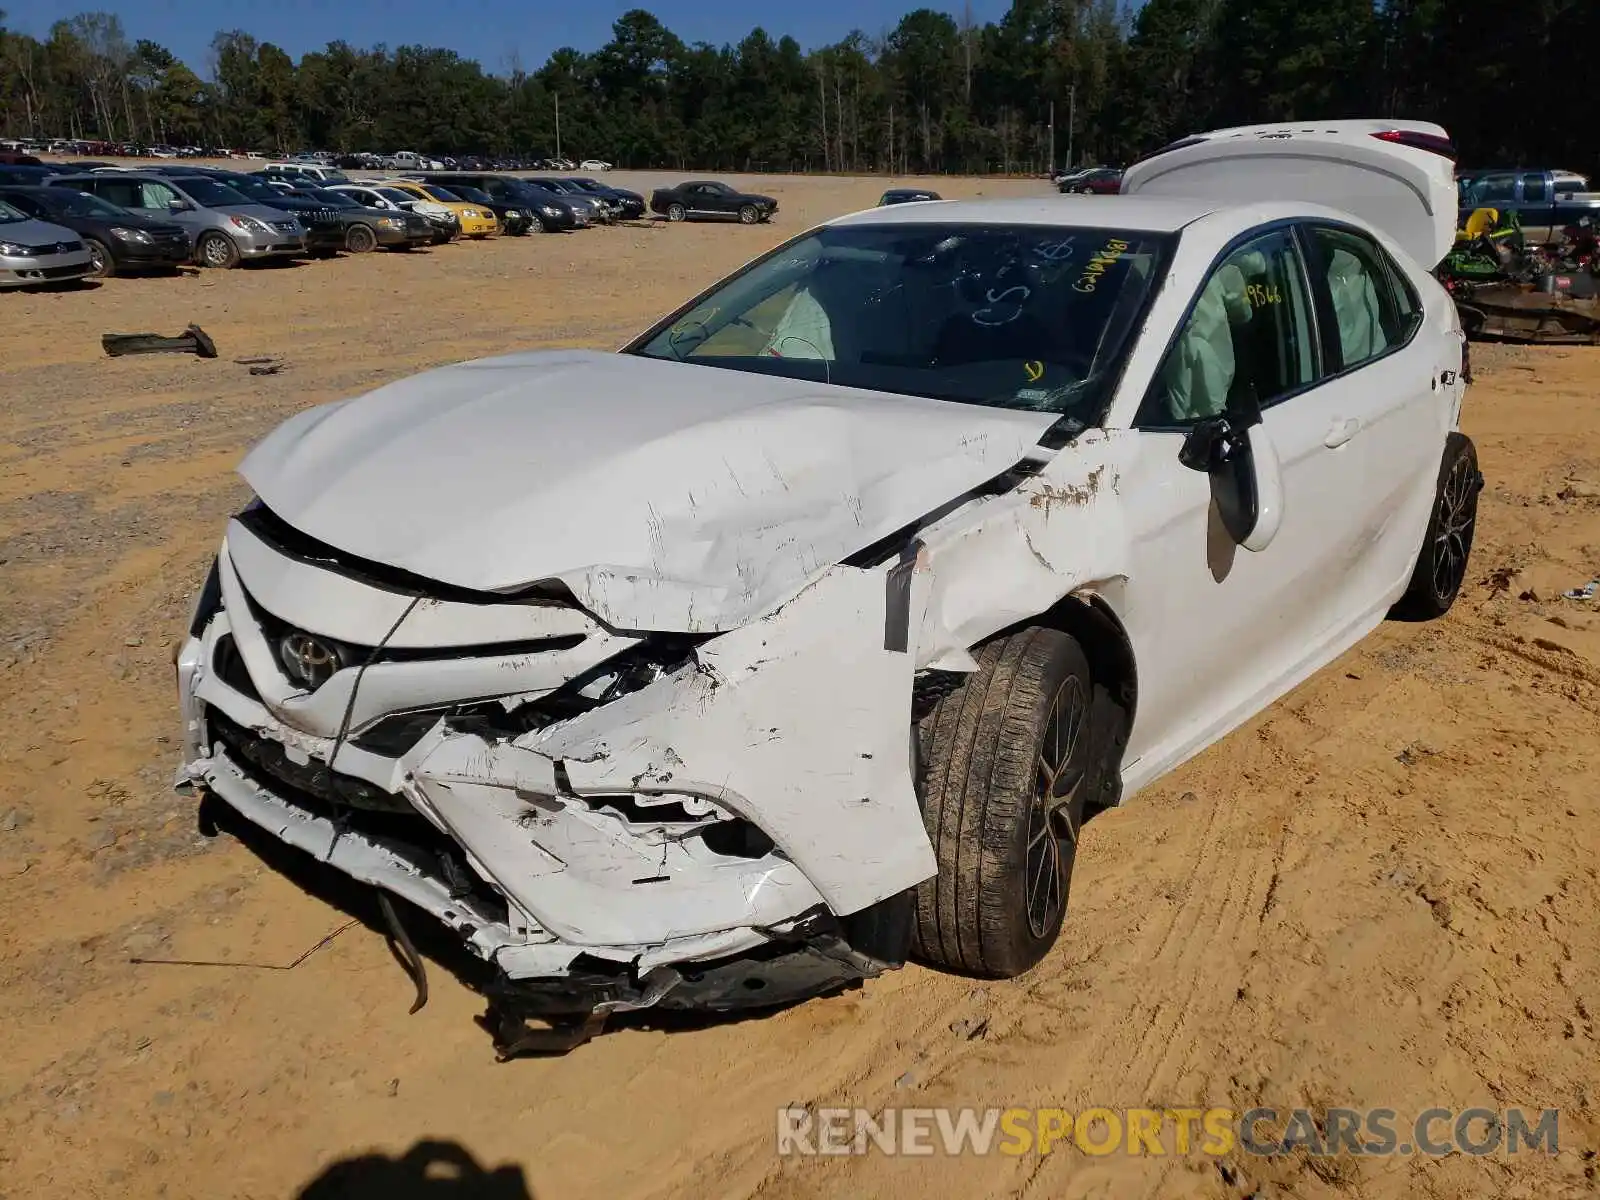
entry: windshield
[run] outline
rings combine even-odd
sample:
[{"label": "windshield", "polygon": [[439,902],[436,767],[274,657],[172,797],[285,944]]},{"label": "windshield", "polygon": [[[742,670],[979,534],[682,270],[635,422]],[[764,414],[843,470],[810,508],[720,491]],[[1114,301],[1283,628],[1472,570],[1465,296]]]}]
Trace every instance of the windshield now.
[{"label": "windshield", "polygon": [[56,212],[62,215],[77,217],[128,220],[131,213],[89,193],[69,190],[65,188],[51,188],[52,194],[45,203]]},{"label": "windshield", "polygon": [[485,193],[475,188],[462,185],[453,185],[452,189],[456,196],[465,201],[482,205],[488,205],[492,203],[491,198]]},{"label": "windshield", "polygon": [[449,190],[433,185],[424,183],[416,185],[430,197],[437,201],[449,203],[459,202],[459,198]]},{"label": "windshield", "polygon": [[248,204],[250,199],[233,188],[206,177],[192,176],[171,181],[198,204],[210,207],[214,206]]},{"label": "windshield", "polygon": [[394,204],[405,205],[416,203],[418,199],[416,195],[395,188],[378,188],[374,190],[377,195]]},{"label": "windshield", "polygon": [[1114,379],[1147,296],[1157,280],[1171,236],[1103,228],[918,223],[824,227],[772,252],[645,335],[628,350],[642,356],[976,404],[1072,415],[1087,424],[1097,421],[1103,384]]},{"label": "windshield", "polygon": [[30,219],[24,213],[4,201],[0,201],[0,223],[12,223]]}]

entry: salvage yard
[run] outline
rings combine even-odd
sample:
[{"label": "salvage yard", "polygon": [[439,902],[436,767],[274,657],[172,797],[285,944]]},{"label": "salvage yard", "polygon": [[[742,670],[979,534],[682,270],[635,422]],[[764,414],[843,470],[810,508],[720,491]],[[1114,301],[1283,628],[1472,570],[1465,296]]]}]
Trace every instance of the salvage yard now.
[{"label": "salvage yard", "polygon": [[[615,346],[733,267],[814,222],[873,203],[890,181],[730,177],[780,201],[772,226],[640,224],[415,252],[127,281],[74,292],[0,295],[0,1028],[0,1197],[294,1197],[334,1164],[431,1140],[457,1144],[486,1167],[517,1164],[537,1200],[598,1196],[1130,1197],[1567,1197],[1600,1189],[1600,600],[1563,599],[1600,572],[1600,349],[1477,347],[1463,427],[1476,440],[1486,481],[1470,582],[1449,617],[1433,625],[1390,624],[1229,738],[1086,829],[1062,940],[1040,967],[1012,983],[978,983],[912,966],[844,994],[742,1022],[631,1019],[566,1058],[495,1064],[475,993],[435,965],[429,1005],[408,1017],[412,988],[377,932],[268,867],[233,839],[198,836],[193,802],[169,790],[178,746],[170,657],[226,518],[248,495],[231,471],[245,448],[298,408],[358,393],[434,365],[516,349]],[[774,1111],[786,1106],[1348,1107],[1561,1109],[1558,1155],[1356,1159],[1086,1156],[1068,1145],[1042,1158],[780,1160],[774,1153]],[[214,338],[220,357],[102,355],[103,332],[178,334],[192,321]],[[938,180],[945,197],[1047,193],[1046,183]],[[354,1195],[405,1196],[353,1165]],[[663,179],[616,172],[607,181],[646,191]],[[285,365],[260,377],[234,360],[261,356]]]}]

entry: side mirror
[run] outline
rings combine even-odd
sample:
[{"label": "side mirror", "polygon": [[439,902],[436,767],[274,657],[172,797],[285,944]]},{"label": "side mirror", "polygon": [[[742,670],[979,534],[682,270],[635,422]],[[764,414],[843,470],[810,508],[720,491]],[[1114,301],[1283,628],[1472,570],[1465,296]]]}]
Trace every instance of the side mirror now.
[{"label": "side mirror", "polygon": [[1201,420],[1191,429],[1178,453],[1181,465],[1210,476],[1213,499],[1225,528],[1235,543],[1252,552],[1262,551],[1274,540],[1282,521],[1283,497],[1280,460],[1257,411],[1242,417],[1215,416]]},{"label": "side mirror", "polygon": [[186,200],[179,198],[174,198],[168,202],[168,209],[172,212],[182,212],[193,210],[193,205]]}]

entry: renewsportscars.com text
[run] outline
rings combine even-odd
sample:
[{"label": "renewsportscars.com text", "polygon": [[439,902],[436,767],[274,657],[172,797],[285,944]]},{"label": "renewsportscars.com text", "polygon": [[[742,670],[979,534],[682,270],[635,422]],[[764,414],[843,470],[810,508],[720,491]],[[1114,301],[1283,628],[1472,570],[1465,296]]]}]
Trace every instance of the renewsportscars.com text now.
[{"label": "renewsportscars.com text", "polygon": [[1554,1109],[1429,1108],[1407,1117],[1390,1108],[1312,1110],[1296,1108],[1090,1108],[1075,1112],[1053,1108],[891,1108],[885,1109],[791,1107],[777,1110],[777,1153],[782,1156],[837,1155],[1041,1155],[1070,1147],[1085,1155],[1198,1155],[1219,1157],[1238,1151],[1253,1155],[1279,1155],[1298,1150],[1316,1156],[1393,1156],[1540,1152],[1554,1155],[1559,1149],[1559,1111]]}]

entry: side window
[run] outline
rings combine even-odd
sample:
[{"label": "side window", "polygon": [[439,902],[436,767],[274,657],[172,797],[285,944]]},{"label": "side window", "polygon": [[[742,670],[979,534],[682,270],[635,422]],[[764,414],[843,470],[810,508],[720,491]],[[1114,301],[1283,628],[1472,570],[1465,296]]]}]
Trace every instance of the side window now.
[{"label": "side window", "polygon": [[1549,199],[1545,177],[1540,173],[1527,173],[1522,176],[1523,192],[1523,198],[1525,202],[1543,202]]},{"label": "side window", "polygon": [[1365,236],[1349,230],[1317,226],[1310,229],[1332,308],[1340,357],[1339,369],[1349,369],[1378,356],[1408,339],[1420,314],[1408,290],[1397,287],[1397,271],[1381,248]]},{"label": "side window", "polygon": [[1510,174],[1487,175],[1473,186],[1473,204],[1477,206],[1509,203],[1515,200],[1515,176]]},{"label": "side window", "polygon": [[1136,424],[1148,428],[1171,428],[1225,413],[1231,405],[1252,399],[1263,408],[1317,379],[1317,366],[1311,304],[1300,256],[1288,231],[1267,234],[1235,250],[1213,270],[1143,403]]},{"label": "side window", "polygon": [[159,211],[168,210],[171,201],[177,199],[177,193],[167,185],[156,182],[145,182],[140,185],[140,199],[135,207],[147,210]]},{"label": "side window", "polygon": [[112,204],[126,208],[136,208],[140,206],[140,188],[135,182],[101,178],[84,185],[101,198]]}]

